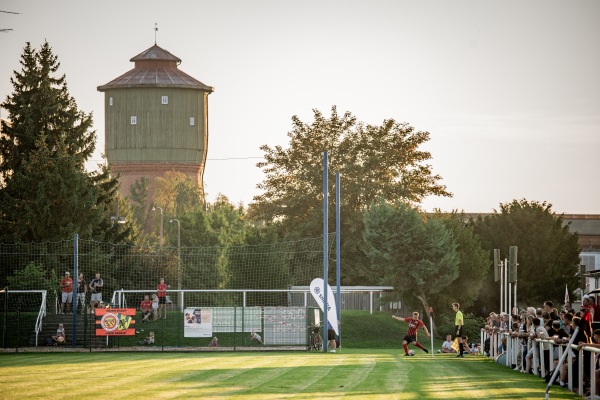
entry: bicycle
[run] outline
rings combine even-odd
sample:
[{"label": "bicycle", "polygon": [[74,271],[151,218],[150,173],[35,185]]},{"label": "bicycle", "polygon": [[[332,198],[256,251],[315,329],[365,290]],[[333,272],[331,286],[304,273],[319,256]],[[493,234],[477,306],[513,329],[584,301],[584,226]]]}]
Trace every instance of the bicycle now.
[{"label": "bicycle", "polygon": [[309,341],[308,345],[307,350],[312,351],[310,350],[321,351],[323,344],[322,338],[320,334],[320,325],[311,324],[308,328],[309,330]]}]

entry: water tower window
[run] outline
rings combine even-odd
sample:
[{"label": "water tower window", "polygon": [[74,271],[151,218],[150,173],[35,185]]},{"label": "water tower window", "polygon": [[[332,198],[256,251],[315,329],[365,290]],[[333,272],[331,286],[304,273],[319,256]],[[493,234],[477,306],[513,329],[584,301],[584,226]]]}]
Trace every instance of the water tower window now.
[{"label": "water tower window", "polygon": [[109,97],[109,106],[113,106],[113,97]]},{"label": "water tower window", "polygon": [[195,124],[195,119],[194,117],[190,117],[190,126],[194,126]]},{"label": "water tower window", "polygon": [[168,96],[162,96],[161,100],[161,104],[165,105],[168,104]]},{"label": "water tower window", "polygon": [[137,117],[135,116],[131,116],[131,125],[136,125],[137,123]]}]

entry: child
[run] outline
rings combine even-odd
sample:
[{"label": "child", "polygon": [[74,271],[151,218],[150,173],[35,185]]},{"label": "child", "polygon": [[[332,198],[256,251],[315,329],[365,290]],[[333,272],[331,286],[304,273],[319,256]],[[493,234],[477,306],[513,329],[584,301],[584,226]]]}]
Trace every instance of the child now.
[{"label": "child", "polygon": [[58,327],[57,332],[55,336],[52,336],[53,344],[55,346],[58,344],[64,344],[65,342],[65,331],[64,327],[62,323],[60,323]]},{"label": "child", "polygon": [[214,336],[209,344],[209,347],[217,347],[218,345],[218,339],[215,335],[215,338]]},{"label": "child", "polygon": [[145,340],[139,342],[140,345],[147,345],[154,344],[154,332],[151,331],[149,334],[149,336],[144,339]]},{"label": "child", "polygon": [[264,344],[262,342],[261,336],[254,332],[256,331],[252,330],[250,336],[251,341],[254,341],[260,344]]},{"label": "child", "polygon": [[154,321],[157,321],[158,317],[159,303],[158,295],[154,294],[152,296],[152,305],[153,317]]}]

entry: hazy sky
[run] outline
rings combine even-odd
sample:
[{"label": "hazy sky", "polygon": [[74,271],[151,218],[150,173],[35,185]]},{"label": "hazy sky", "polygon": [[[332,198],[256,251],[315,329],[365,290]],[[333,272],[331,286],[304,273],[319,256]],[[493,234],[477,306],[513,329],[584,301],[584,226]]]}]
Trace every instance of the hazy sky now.
[{"label": "hazy sky", "polygon": [[361,122],[379,125],[389,117],[432,134],[425,148],[432,153],[432,166],[454,198],[427,198],[423,208],[487,213],[514,199],[549,201],[558,213],[600,214],[600,0],[467,1],[335,0],[272,1],[252,0],[170,2],[150,0],[60,1],[0,0],[0,10],[17,12],[21,14],[0,13],[0,28],[13,28],[9,33],[0,33],[0,100],[13,91],[10,81],[27,40],[37,49],[47,39],[61,63],[60,73],[66,73],[69,90],[82,111],[93,112],[98,144],[92,167],[100,161],[104,146],[103,94],[95,89],[133,68],[129,59],[154,45],[154,24],[158,23],[157,44],[182,59],[180,69],[216,90],[209,97],[209,144],[204,186],[210,201],[220,192],[235,202],[250,203],[265,175],[254,165],[262,158],[261,144],[287,146],[292,116],[297,115],[305,122],[311,122],[314,107],[327,115],[334,104],[340,114],[348,110]]}]

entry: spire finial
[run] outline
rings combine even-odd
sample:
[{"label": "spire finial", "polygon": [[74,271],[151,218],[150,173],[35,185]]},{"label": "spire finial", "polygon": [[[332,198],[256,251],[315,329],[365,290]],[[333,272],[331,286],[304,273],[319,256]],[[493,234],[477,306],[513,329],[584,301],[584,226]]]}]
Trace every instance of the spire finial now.
[{"label": "spire finial", "polygon": [[155,46],[157,43],[157,32],[158,30],[157,23],[155,23],[154,32],[155,30]]}]

